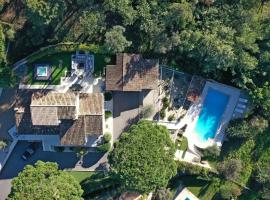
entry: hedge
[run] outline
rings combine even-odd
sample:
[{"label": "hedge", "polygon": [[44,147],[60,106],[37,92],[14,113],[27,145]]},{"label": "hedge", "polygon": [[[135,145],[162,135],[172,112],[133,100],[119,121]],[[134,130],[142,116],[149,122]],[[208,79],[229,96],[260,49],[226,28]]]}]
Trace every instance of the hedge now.
[{"label": "hedge", "polygon": [[28,56],[26,58],[29,63],[35,62],[34,61],[48,55],[54,54],[62,52],[73,52],[77,50],[89,51],[96,54],[98,53],[102,54],[103,53],[108,53],[106,52],[105,52],[104,48],[94,44],[89,44],[71,43],[59,43],[59,44],[47,46],[48,47],[44,47]]},{"label": "hedge", "polygon": [[200,166],[185,162],[178,161],[176,162],[177,164],[177,170],[179,175],[201,175],[203,176],[209,174],[211,172],[210,169],[206,168]]},{"label": "hedge", "polygon": [[109,143],[105,143],[97,147],[97,151],[100,152],[108,152],[110,150],[111,146],[111,144]]}]

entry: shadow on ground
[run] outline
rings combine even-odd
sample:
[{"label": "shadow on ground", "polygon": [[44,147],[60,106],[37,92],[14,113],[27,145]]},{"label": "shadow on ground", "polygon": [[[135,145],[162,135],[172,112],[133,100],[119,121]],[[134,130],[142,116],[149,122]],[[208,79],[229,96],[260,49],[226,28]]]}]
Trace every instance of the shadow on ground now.
[{"label": "shadow on ground", "polygon": [[[35,161],[41,160],[45,162],[54,162],[58,163],[60,169],[69,169],[74,168],[79,159],[74,152],[48,152],[42,151],[42,148],[40,144],[40,146],[32,157],[27,161],[21,160],[21,156],[29,144],[28,142],[19,142],[16,146],[11,155],[5,166],[0,174],[0,180],[3,179],[9,179],[17,176],[19,172],[23,170],[24,167],[28,164],[32,165],[37,162]],[[94,152],[90,152],[85,156],[84,160],[83,167],[87,168],[92,166],[93,165],[101,158],[103,154]]]}]

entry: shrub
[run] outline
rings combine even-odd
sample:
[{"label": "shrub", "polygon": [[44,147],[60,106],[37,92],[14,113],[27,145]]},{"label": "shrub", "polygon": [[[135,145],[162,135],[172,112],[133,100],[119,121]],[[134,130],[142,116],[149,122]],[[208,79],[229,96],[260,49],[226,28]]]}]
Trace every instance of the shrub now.
[{"label": "shrub", "polygon": [[225,177],[226,179],[231,180],[237,180],[235,179],[239,178],[242,168],[241,160],[234,159],[230,159],[230,160],[223,161],[223,162],[219,164],[217,170],[218,168],[219,173]]},{"label": "shrub", "polygon": [[110,92],[105,92],[104,96],[105,100],[106,101],[110,101],[112,98],[112,93]]},{"label": "shrub", "polygon": [[185,162],[177,161],[177,170],[180,176],[181,175],[199,175],[206,176],[210,171],[209,169],[196,165],[194,165],[190,163]]},{"label": "shrub", "polygon": [[176,119],[174,114],[173,114],[168,117],[168,121],[174,121]]},{"label": "shrub", "polygon": [[160,114],[160,118],[163,119],[164,119],[166,114],[165,113],[165,109],[161,109]]},{"label": "shrub", "polygon": [[28,63],[31,63],[45,56],[62,52],[73,52],[77,50],[89,51],[93,53],[104,53],[102,48],[96,45],[92,44],[84,44],[74,43],[70,43],[66,42],[68,43],[60,43],[55,45],[51,45],[46,47],[41,48],[39,51],[35,52],[27,57]]},{"label": "shrub", "polygon": [[104,143],[109,143],[111,140],[111,134],[109,133],[105,133],[103,137],[104,141]]},{"label": "shrub", "polygon": [[112,112],[110,111],[105,111],[105,119],[107,119],[111,117],[112,117]]},{"label": "shrub", "polygon": [[172,194],[169,188],[160,188],[162,189],[158,189],[153,195],[152,199],[155,200],[165,200],[172,199]]},{"label": "shrub", "polygon": [[166,97],[165,96],[162,100],[163,104],[163,109],[165,109],[169,107],[169,99]]},{"label": "shrub", "polygon": [[259,116],[255,116],[250,119],[240,120],[236,120],[230,123],[230,124],[226,131],[229,137],[242,138],[252,138],[259,134],[263,132],[267,129],[268,125],[268,121],[263,118]]},{"label": "shrub", "polygon": [[1,140],[0,141],[0,150],[4,149],[7,145],[7,143],[5,141]]},{"label": "shrub", "polygon": [[230,200],[228,199],[236,198],[241,195],[241,191],[239,187],[233,184],[227,185],[229,184],[224,184],[226,185],[222,185],[220,188],[220,197],[223,199]]},{"label": "shrub", "polygon": [[97,151],[100,152],[108,152],[110,150],[111,146],[111,144],[109,143],[105,143],[97,147]]},{"label": "shrub", "polygon": [[203,157],[205,158],[216,159],[220,154],[220,149],[216,144],[214,145],[209,147],[205,149],[202,149]]},{"label": "shrub", "polygon": [[144,118],[148,118],[153,114],[154,110],[153,106],[151,105],[147,105],[149,106],[144,107],[142,113],[142,114]]}]

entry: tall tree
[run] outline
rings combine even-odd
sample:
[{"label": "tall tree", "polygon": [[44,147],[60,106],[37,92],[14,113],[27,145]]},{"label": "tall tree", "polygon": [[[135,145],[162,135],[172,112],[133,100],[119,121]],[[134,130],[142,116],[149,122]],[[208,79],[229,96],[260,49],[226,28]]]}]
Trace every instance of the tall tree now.
[{"label": "tall tree", "polygon": [[33,25],[41,27],[45,25],[49,25],[50,23],[55,22],[56,19],[60,19],[63,15],[66,9],[66,5],[64,0],[28,0],[24,1],[26,2],[27,11],[26,13],[28,17],[28,19]]},{"label": "tall tree", "polygon": [[41,199],[46,200],[56,199],[60,199],[81,200],[81,196],[83,192],[79,184],[73,176],[64,171],[58,170],[58,164],[54,163],[38,161],[34,166],[28,165],[25,167],[23,171],[19,173],[18,177],[14,178],[12,181],[12,190],[9,196],[8,200],[37,200]]},{"label": "tall tree", "polygon": [[108,158],[113,172],[116,173],[126,189],[146,193],[157,189],[166,187],[169,181],[176,173],[176,166],[174,159],[175,148],[168,131],[165,127],[158,125],[149,121],[140,121],[137,125],[133,125],[126,133],[123,133],[118,143],[116,143],[113,151]]},{"label": "tall tree", "polygon": [[114,26],[112,29],[105,34],[105,46],[108,51],[111,52],[115,53],[122,52],[133,43],[129,41],[128,41],[124,35],[125,31],[125,28],[121,26]]}]

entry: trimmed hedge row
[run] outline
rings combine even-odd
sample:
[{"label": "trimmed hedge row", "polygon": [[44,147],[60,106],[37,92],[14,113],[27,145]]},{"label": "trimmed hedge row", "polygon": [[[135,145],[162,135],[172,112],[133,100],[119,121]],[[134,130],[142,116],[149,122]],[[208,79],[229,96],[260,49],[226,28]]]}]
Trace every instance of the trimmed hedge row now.
[{"label": "trimmed hedge row", "polygon": [[73,52],[77,50],[89,51],[96,54],[98,53],[103,54],[101,53],[106,53],[104,49],[104,48],[94,44],[90,44],[70,43],[59,43],[59,44],[47,46],[48,47],[44,47],[37,51],[33,53],[26,58],[29,63],[31,63],[38,59],[39,59],[45,56],[54,54],[62,52]]},{"label": "trimmed hedge row", "polygon": [[179,175],[199,175],[204,176],[210,173],[211,171],[210,169],[202,167],[198,165],[191,164],[186,162],[177,161],[177,170]]}]

